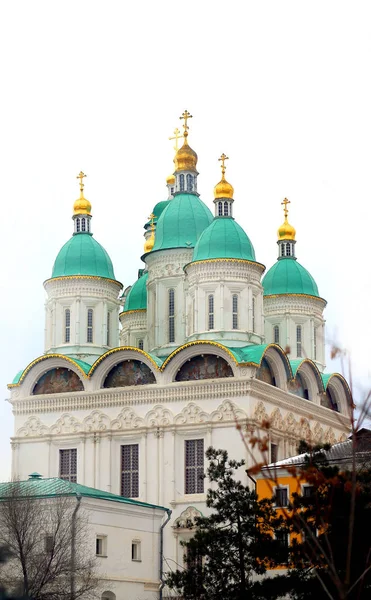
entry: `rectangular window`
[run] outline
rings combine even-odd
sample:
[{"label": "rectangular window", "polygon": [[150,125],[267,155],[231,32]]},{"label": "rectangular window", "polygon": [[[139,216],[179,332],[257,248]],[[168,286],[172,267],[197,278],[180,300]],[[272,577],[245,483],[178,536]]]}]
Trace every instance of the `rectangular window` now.
[{"label": "rectangular window", "polygon": [[87,343],[92,343],[93,341],[93,309],[88,309],[87,314]]},{"label": "rectangular window", "polygon": [[132,561],[141,561],[141,542],[137,540],[134,540],[132,543]]},{"label": "rectangular window", "polygon": [[64,449],[59,451],[59,477],[65,480],[76,483],[77,481],[77,449]]},{"label": "rectangular window", "polygon": [[144,342],[143,339],[139,339],[138,344],[138,348],[141,350],[143,350],[144,346]]},{"label": "rectangular window", "polygon": [[279,326],[277,325],[275,325],[274,328],[274,342],[275,344],[279,344],[280,340],[279,330]]},{"label": "rectangular window", "polygon": [[45,553],[49,554],[53,552],[54,548],[54,538],[52,535],[48,535],[44,537],[44,549]]},{"label": "rectangular window", "polygon": [[204,439],[196,439],[194,440],[185,440],[185,494],[204,493]]},{"label": "rectangular window", "polygon": [[288,489],[284,487],[279,487],[275,489],[275,499],[276,507],[287,507],[288,505]]},{"label": "rectangular window", "polygon": [[304,498],[309,498],[312,496],[313,496],[314,491],[314,487],[311,485],[303,485],[302,490],[302,494]]},{"label": "rectangular window", "polygon": [[107,334],[106,345],[109,346],[110,346],[110,312],[107,312]]},{"label": "rectangular window", "polygon": [[284,531],[277,531],[275,535],[277,542],[278,540],[279,546],[279,550],[280,558],[282,561],[282,563],[286,563],[288,559],[289,547],[289,535]]},{"label": "rectangular window", "polygon": [[135,498],[139,497],[139,444],[121,445],[121,495],[130,498]]},{"label": "rectangular window", "polygon": [[271,443],[270,446],[270,461],[273,463],[277,462],[278,458],[278,445],[274,443]]},{"label": "rectangular window", "polygon": [[96,540],[96,555],[99,556],[107,556],[107,540],[106,536],[97,535]]},{"label": "rectangular window", "polygon": [[234,294],[232,298],[232,328],[234,329],[238,329],[238,298],[237,294]]},{"label": "rectangular window", "polygon": [[296,336],[297,346],[297,357],[302,357],[302,328],[299,324],[299,326],[297,326]]},{"label": "rectangular window", "polygon": [[170,289],[168,293],[168,306],[169,326],[168,339],[170,343],[176,342],[175,341],[175,293],[174,289]]},{"label": "rectangular window", "polygon": [[65,343],[69,343],[70,341],[70,321],[71,323],[70,316],[70,309],[66,309],[65,312]]},{"label": "rectangular window", "polygon": [[214,296],[209,294],[208,299],[208,329],[210,330],[214,329]]}]

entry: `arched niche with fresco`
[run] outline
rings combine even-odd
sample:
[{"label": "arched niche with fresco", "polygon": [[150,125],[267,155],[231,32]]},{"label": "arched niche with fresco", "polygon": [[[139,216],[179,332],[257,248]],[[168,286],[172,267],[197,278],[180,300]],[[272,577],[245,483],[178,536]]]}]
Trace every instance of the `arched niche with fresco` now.
[{"label": "arched niche with fresco", "polygon": [[309,389],[309,385],[305,378],[301,373],[297,373],[294,379],[290,381],[288,388],[289,392],[307,400],[311,400]]},{"label": "arched niche with fresco", "polygon": [[219,356],[212,354],[203,354],[192,357],[183,364],[178,371],[175,378],[176,381],[185,381],[233,377],[233,372],[231,367],[227,361]]},{"label": "arched niche with fresco", "polygon": [[138,360],[126,360],[118,363],[110,370],[105,379],[103,384],[103,388],[108,388],[133,386],[152,384],[156,384],[156,379],[150,368],[144,363]]},{"label": "arched niche with fresco", "polygon": [[257,371],[256,378],[268,384],[273,386],[277,386],[276,379],[273,370],[271,366],[266,358],[263,358],[260,365],[259,369]]},{"label": "arched niche with fresco", "polygon": [[80,391],[84,391],[84,387],[82,381],[76,373],[70,369],[61,367],[62,368],[55,368],[51,369],[42,375],[34,386],[32,393],[34,395],[64,393]]}]

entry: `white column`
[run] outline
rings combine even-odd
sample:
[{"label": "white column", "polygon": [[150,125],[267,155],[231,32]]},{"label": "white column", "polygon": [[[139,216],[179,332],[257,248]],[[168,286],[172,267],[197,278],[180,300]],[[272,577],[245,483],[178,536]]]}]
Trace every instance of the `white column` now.
[{"label": "white column", "polygon": [[148,502],[147,501],[148,494],[147,491],[148,463],[148,447],[147,432],[143,433],[144,439],[144,472],[143,493],[143,498],[144,502]]}]

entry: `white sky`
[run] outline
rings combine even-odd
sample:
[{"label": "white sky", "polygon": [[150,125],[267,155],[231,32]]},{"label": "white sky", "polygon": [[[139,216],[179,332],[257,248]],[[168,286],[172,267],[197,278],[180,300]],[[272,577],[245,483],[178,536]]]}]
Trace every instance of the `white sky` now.
[{"label": "white sky", "polygon": [[[269,268],[276,260],[276,231],[283,219],[281,202],[285,195],[291,200],[290,220],[297,229],[297,258],[315,276],[321,295],[329,301],[326,313],[328,335],[350,350],[357,383],[366,387],[370,373],[369,344],[371,331],[369,311],[371,293],[369,235],[370,224],[371,106],[370,68],[371,48],[371,7],[369,2],[317,1],[199,1],[70,1],[2,1],[0,7],[0,169],[2,297],[0,382],[4,400],[10,396],[6,386],[18,371],[43,352],[44,314],[43,281],[49,277],[55,257],[72,232],[72,206],[79,193],[76,176],[81,169],[87,174],[85,192],[93,206],[93,232],[112,257],[117,278],[127,286],[135,281],[143,246],[142,227],[156,202],[166,198],[165,178],[172,170],[172,142],[167,141],[185,108],[191,112],[189,143],[198,152],[199,188],[202,198],[212,210],[213,188],[221,176],[217,159],[223,151],[230,157],[226,176],[235,188],[234,216],[252,239],[258,260]],[[0,401],[0,479],[10,474],[10,437],[13,427],[10,404]]]}]

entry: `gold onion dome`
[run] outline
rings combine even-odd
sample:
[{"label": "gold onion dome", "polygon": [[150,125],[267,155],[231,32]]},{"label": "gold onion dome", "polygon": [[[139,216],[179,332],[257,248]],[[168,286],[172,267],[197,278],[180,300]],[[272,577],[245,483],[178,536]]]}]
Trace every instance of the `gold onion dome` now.
[{"label": "gold onion dome", "polygon": [[192,116],[186,109],[180,118],[184,120],[184,126],[183,124],[184,131],[183,136],[184,142],[182,147],[178,150],[177,150],[174,158],[175,168],[175,172],[184,171],[194,171],[197,173],[196,167],[198,158],[196,153],[189,145],[187,140],[188,136],[188,124],[187,126],[188,119],[192,118]]},{"label": "gold onion dome", "polygon": [[214,199],[220,199],[224,198],[233,199],[234,192],[234,188],[230,183],[226,181],[225,176],[225,172],[226,168],[224,162],[229,158],[223,153],[218,160],[222,161],[221,170],[222,168],[222,178],[220,182],[214,187]]},{"label": "gold onion dome", "polygon": [[147,240],[145,241],[144,248],[144,252],[146,253],[151,252],[154,246],[155,242],[155,227],[154,222],[155,216],[152,212],[149,218],[151,223],[150,226],[151,230],[151,234]]},{"label": "gold onion dome", "polygon": [[83,178],[87,176],[81,171],[77,177],[80,181],[80,196],[75,202],[73,208],[73,215],[87,215],[91,216],[91,205],[90,201],[85,198],[83,190],[84,188]]},{"label": "gold onion dome", "polygon": [[168,176],[166,180],[167,185],[175,185],[175,176],[176,175],[172,174]]},{"label": "gold onion dome", "polygon": [[290,202],[286,197],[282,203],[284,206],[284,210],[285,220],[283,224],[279,227],[278,232],[278,240],[295,240],[296,232],[295,228],[288,222],[288,211],[287,206]]}]

